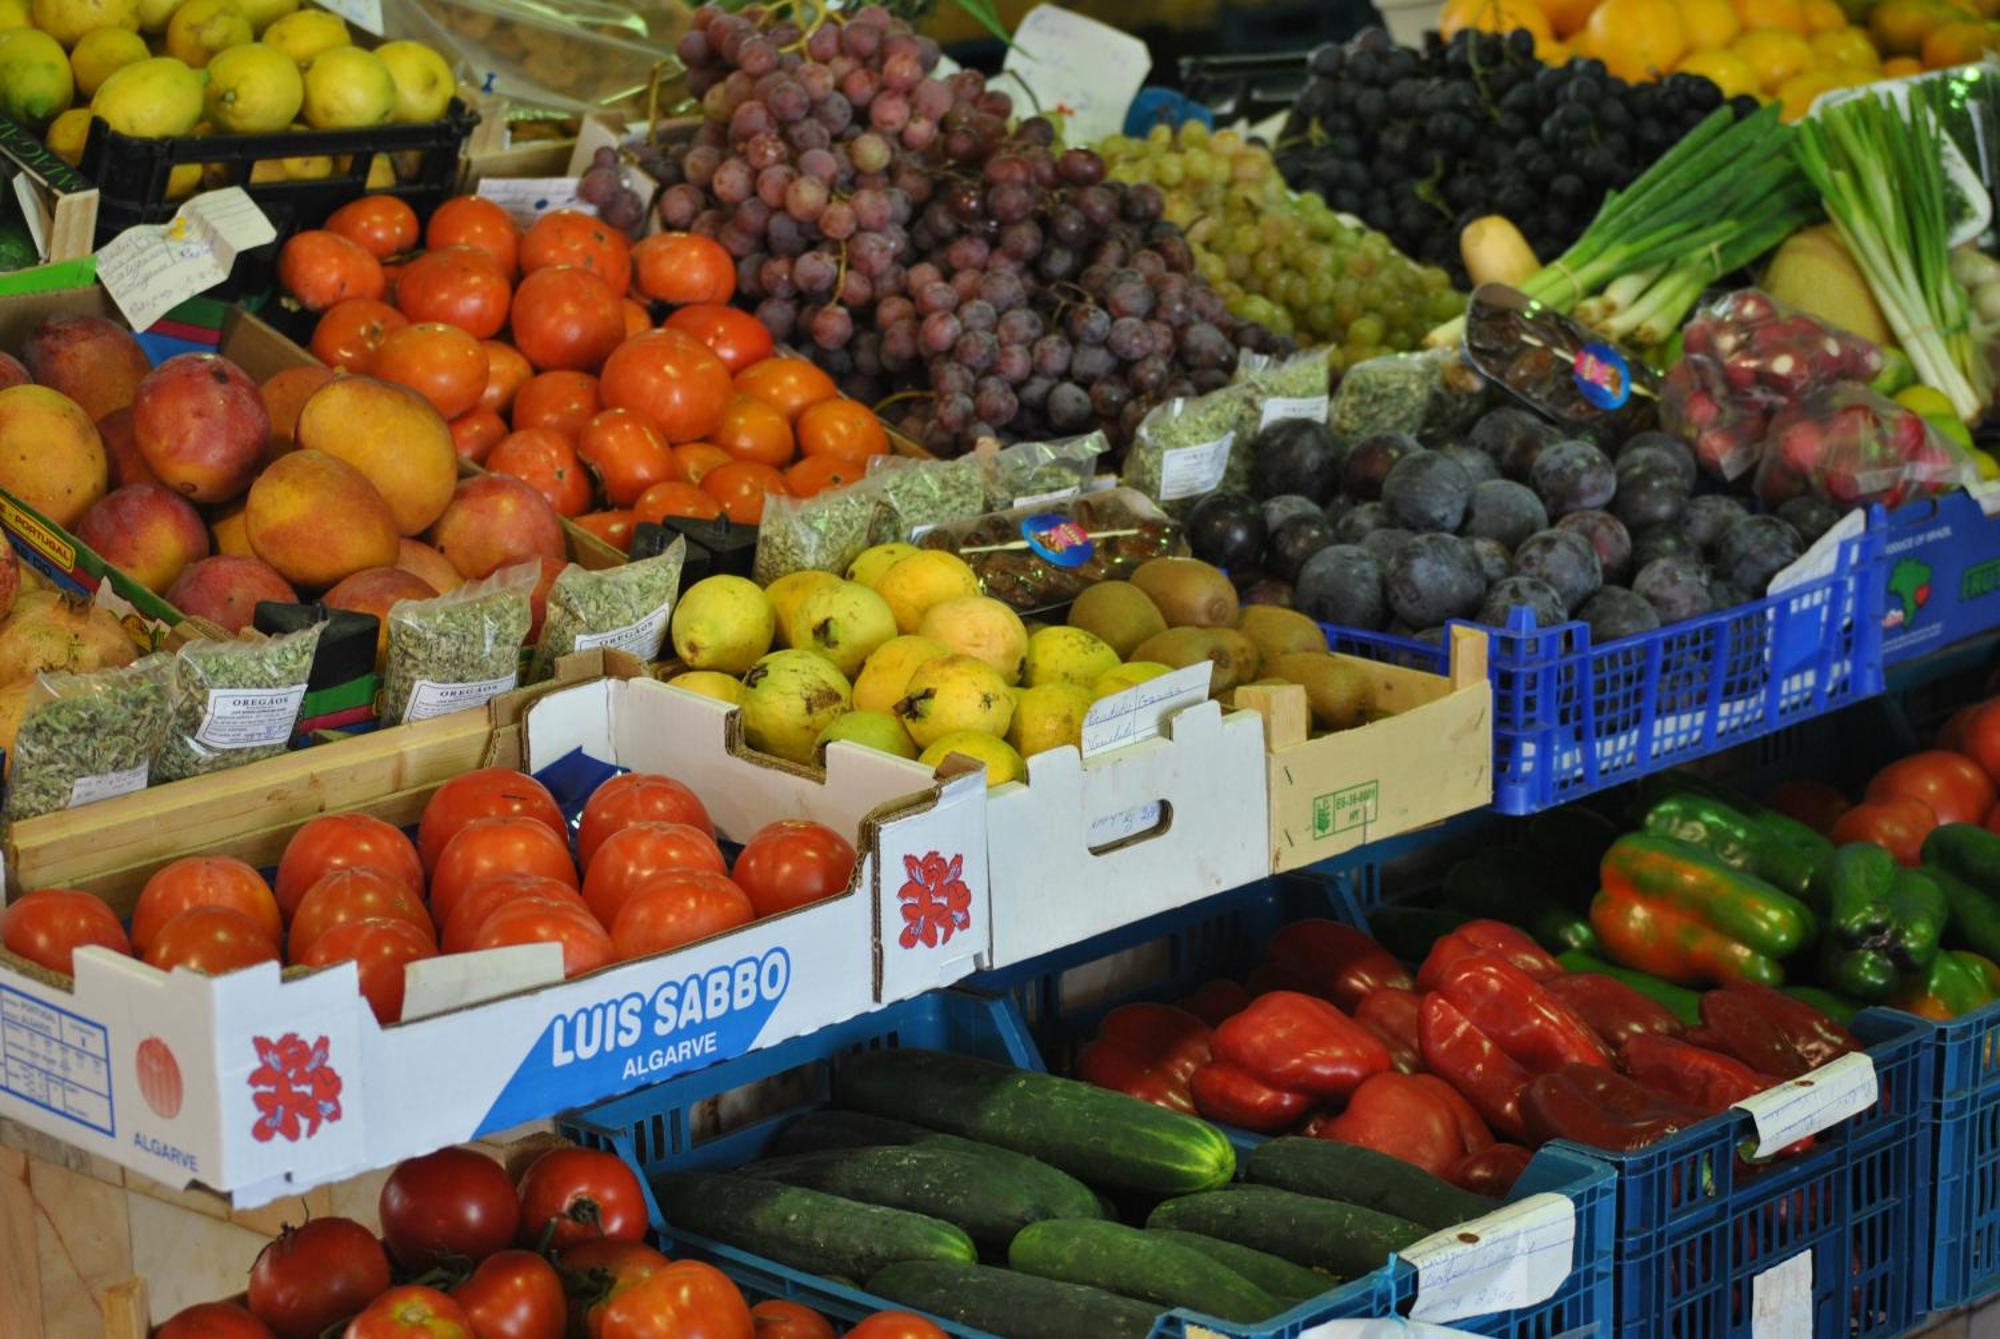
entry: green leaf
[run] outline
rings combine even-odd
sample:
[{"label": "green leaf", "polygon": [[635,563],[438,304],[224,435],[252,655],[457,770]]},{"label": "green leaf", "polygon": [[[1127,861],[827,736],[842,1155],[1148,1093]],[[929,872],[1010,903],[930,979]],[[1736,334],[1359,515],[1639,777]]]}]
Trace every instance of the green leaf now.
[{"label": "green leaf", "polygon": [[992,0],[951,0],[957,7],[971,17],[995,37],[1011,49],[1019,50],[999,18]]}]

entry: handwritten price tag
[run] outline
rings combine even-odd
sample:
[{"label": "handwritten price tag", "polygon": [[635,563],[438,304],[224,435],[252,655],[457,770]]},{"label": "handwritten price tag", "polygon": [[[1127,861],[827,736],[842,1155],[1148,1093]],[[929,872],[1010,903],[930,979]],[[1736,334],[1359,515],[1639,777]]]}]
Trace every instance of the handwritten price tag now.
[{"label": "handwritten price tag", "polygon": [[1865,1054],[1852,1052],[1804,1075],[1734,1104],[1752,1115],[1758,1134],[1757,1158],[1769,1157],[1798,1140],[1820,1132],[1877,1104],[1880,1088],[1872,1059]]},{"label": "handwritten price tag", "polygon": [[1564,1195],[1536,1194],[1458,1227],[1435,1233],[1400,1252],[1417,1269],[1417,1297],[1410,1314],[1414,1320],[1450,1321],[1537,1304],[1553,1296],[1571,1271],[1575,1233],[1575,1204]]},{"label": "handwritten price tag", "polygon": [[1024,116],[1039,111],[1065,116],[1064,134],[1069,143],[1089,143],[1122,130],[1130,103],[1143,84],[1151,63],[1146,43],[1107,25],[1057,6],[1044,4],[1030,11],[1019,23],[996,86],[1015,95],[1017,113]]},{"label": "handwritten price tag", "polygon": [[1807,1250],[1753,1277],[1751,1339],[1812,1339],[1814,1324],[1812,1251]]},{"label": "handwritten price tag", "polygon": [[238,253],[274,241],[277,234],[269,220],[241,187],[231,187],[192,197],[166,225],[142,225],[125,230],[99,250],[96,275],[135,331],[151,327],[175,306],[227,279]]},{"label": "handwritten price tag", "polygon": [[506,210],[523,229],[530,227],[544,214],[556,210],[571,210],[594,215],[595,208],[577,197],[578,179],[574,177],[557,178],[483,178],[478,185],[478,196],[494,201]]},{"label": "handwritten price tag", "polygon": [[1213,666],[1205,661],[1167,673],[1091,705],[1081,728],[1081,754],[1086,759],[1112,749],[1158,736],[1163,721],[1175,712],[1207,698]]}]

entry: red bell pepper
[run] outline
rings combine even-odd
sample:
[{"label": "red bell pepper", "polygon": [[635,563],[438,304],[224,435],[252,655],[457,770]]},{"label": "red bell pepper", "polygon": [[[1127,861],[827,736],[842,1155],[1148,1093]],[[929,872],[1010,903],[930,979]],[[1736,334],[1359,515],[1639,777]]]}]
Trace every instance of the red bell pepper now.
[{"label": "red bell pepper", "polygon": [[1468,1155],[1446,1178],[1467,1192],[1503,1199],[1512,1191],[1514,1185],[1533,1157],[1532,1150],[1520,1145],[1509,1143],[1496,1143],[1487,1148]]},{"label": "red bell pepper", "polygon": [[1743,1099],[1784,1082],[1771,1076],[1761,1075],[1732,1057],[1679,1039],[1645,1033],[1629,1040],[1623,1055],[1624,1069],[1632,1079],[1659,1093],[1710,1114],[1725,1110]]},{"label": "red bell pepper", "polygon": [[1488,1035],[1470,1023],[1456,1005],[1441,993],[1424,995],[1420,1010],[1420,1042],[1424,1066],[1464,1095],[1492,1130],[1517,1139],[1524,1133],[1520,1104],[1521,1094],[1533,1075],[1504,1052]]},{"label": "red bell pepper", "polygon": [[1096,1038],[1083,1048],[1077,1059],[1077,1074],[1086,1081],[1189,1115],[1195,1110],[1189,1079],[1210,1057],[1210,1030],[1200,1019],[1180,1008],[1158,1003],[1135,1003],[1116,1008],[1105,1016]]},{"label": "red bell pepper", "polygon": [[1269,961],[1292,980],[1307,983],[1299,988],[1328,999],[1344,1010],[1352,1010],[1369,994],[1384,987],[1409,987],[1414,984],[1408,970],[1374,939],[1361,930],[1324,919],[1306,919],[1286,925],[1273,936],[1268,951]]},{"label": "red bell pepper", "polygon": [[1218,978],[1207,982],[1178,1002],[1180,1007],[1197,1016],[1210,1027],[1216,1026],[1248,1005],[1253,995],[1241,983],[1225,978]]},{"label": "red bell pepper", "polygon": [[1836,1021],[1812,1006],[1772,988],[1745,982],[1704,992],[1700,1002],[1702,1026],[1686,1036],[1689,1041],[1732,1056],[1755,1071],[1782,1079],[1796,1078],[1844,1054],[1862,1049],[1858,1040]]},{"label": "red bell pepper", "polygon": [[1343,1113],[1320,1120],[1308,1131],[1314,1136],[1365,1147],[1409,1162],[1446,1180],[1467,1157],[1493,1145],[1493,1137],[1469,1102],[1448,1084],[1434,1075],[1386,1073],[1372,1076],[1355,1091]]},{"label": "red bell pepper", "polygon": [[1190,1085],[1196,1111],[1211,1120],[1260,1133],[1276,1133],[1294,1126],[1310,1108],[1313,1100],[1307,1093],[1272,1086],[1235,1065],[1213,1061],[1195,1071]]},{"label": "red bell pepper", "polygon": [[1614,1152],[1631,1152],[1706,1119],[1706,1113],[1661,1094],[1611,1070],[1591,1065],[1579,1065],[1533,1078],[1520,1097],[1520,1111],[1530,1143],[1538,1145],[1552,1139],[1566,1139]]},{"label": "red bell pepper", "polygon": [[1367,1077],[1391,1069],[1389,1052],[1379,1038],[1327,1001],[1299,992],[1276,991],[1260,996],[1214,1031],[1211,1046],[1214,1059],[1235,1066],[1274,1088],[1304,1093],[1318,1100],[1346,1099]]},{"label": "red bell pepper", "polygon": [[1614,977],[1595,973],[1572,973],[1544,983],[1544,989],[1571,1008],[1616,1053],[1621,1052],[1628,1040],[1639,1035],[1679,1036],[1684,1029],[1679,1019],[1663,1005]]},{"label": "red bell pepper", "polygon": [[1376,1035],[1388,1048],[1394,1069],[1406,1074],[1415,1073],[1421,1066],[1419,1031],[1420,997],[1413,991],[1396,987],[1383,987],[1365,996],[1352,1012],[1355,1020]]},{"label": "red bell pepper", "polygon": [[1444,974],[1435,991],[1451,1001],[1471,1025],[1486,1034],[1515,1061],[1532,1073],[1551,1072],[1569,1064],[1610,1065],[1610,1058],[1604,1044],[1582,1018],[1530,976],[1498,958],[1479,953],[1459,959]]},{"label": "red bell pepper", "polygon": [[1482,954],[1502,959],[1538,981],[1548,981],[1565,974],[1566,969],[1524,932],[1498,921],[1476,920],[1465,924],[1438,939],[1419,968],[1417,983],[1424,990],[1435,989],[1451,966],[1463,957]]}]

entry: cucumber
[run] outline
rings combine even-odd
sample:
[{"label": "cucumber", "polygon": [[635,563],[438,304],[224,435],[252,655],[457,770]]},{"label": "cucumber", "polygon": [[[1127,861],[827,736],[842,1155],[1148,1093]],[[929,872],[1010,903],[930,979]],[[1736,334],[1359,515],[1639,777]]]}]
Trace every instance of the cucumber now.
[{"label": "cucumber", "polygon": [[953,1150],[988,1159],[998,1176],[1032,1191],[1054,1211],[1043,1216],[1074,1218],[1110,1216],[1096,1192],[1068,1174],[1026,1154],[897,1120],[851,1111],[825,1108],[795,1119],[781,1131],[771,1146],[774,1154],[787,1155],[868,1147],[915,1146]]},{"label": "cucumber", "polygon": [[1169,1308],[1182,1307],[1225,1320],[1243,1322],[1262,1320],[1287,1308],[1282,1301],[1210,1257],[1155,1234],[1102,1220],[1048,1220],[1024,1227],[1008,1249],[1008,1263],[1016,1272],[1091,1286]]},{"label": "cucumber", "polygon": [[1389,1213],[1435,1231],[1454,1226],[1498,1209],[1498,1201],[1462,1190],[1412,1164],[1374,1150],[1327,1139],[1291,1136],[1271,1139],[1251,1152],[1244,1174],[1248,1181]]},{"label": "cucumber", "polygon": [[745,1176],[710,1173],[665,1173],[652,1179],[653,1191],[669,1224],[812,1273],[863,1279],[885,1265],[908,1259],[970,1263],[977,1258],[972,1241],[962,1229],[938,1219],[899,1209],[858,1203],[818,1191]]},{"label": "cucumber", "polygon": [[929,1127],[1033,1156],[1089,1183],[1165,1196],[1227,1185],[1235,1172],[1235,1152],[1221,1131],[1208,1123],[1090,1084],[944,1052],[900,1048],[859,1053],[835,1065],[833,1091],[839,1105],[878,1115],[899,1115]]},{"label": "cucumber", "polygon": [[907,1261],[884,1267],[867,1278],[866,1291],[914,1310],[1012,1339],[1148,1339],[1160,1311],[1157,1307],[1096,1288],[1051,1280],[991,1267],[930,1261]]},{"label": "cucumber", "polygon": [[797,1118],[786,1125],[773,1140],[770,1151],[776,1156],[860,1147],[917,1144],[928,1138],[950,1138],[922,1126],[894,1119],[832,1108],[820,1108]]},{"label": "cucumber", "polygon": [[[833,1194],[849,1200],[907,1210],[958,1225],[988,1254],[1002,1254],[1019,1231],[1038,1220],[1063,1217],[1063,1204],[1050,1202],[1033,1187],[1008,1175],[982,1153],[942,1146],[910,1145],[837,1150],[787,1156],[747,1165],[738,1173]],[[1097,1203],[1086,1187],[1059,1173],[1046,1169],[1076,1188],[1093,1211]]]},{"label": "cucumber", "polygon": [[1276,1255],[1217,1238],[1173,1229],[1147,1228],[1147,1233],[1165,1238],[1204,1254],[1281,1300],[1300,1301],[1312,1298],[1336,1286],[1339,1281],[1332,1276],[1304,1268]]},{"label": "cucumber", "polygon": [[1145,1226],[1197,1232],[1274,1254],[1306,1267],[1348,1279],[1382,1267],[1393,1253],[1429,1234],[1430,1230],[1412,1221],[1358,1206],[1261,1185],[1240,1185],[1221,1190],[1198,1193],[1163,1202],[1150,1215]]}]

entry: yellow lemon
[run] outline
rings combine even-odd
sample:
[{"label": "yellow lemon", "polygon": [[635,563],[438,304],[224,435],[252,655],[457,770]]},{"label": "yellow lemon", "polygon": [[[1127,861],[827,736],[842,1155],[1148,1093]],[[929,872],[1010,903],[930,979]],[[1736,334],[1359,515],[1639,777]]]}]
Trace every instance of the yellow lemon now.
[{"label": "yellow lemon", "polygon": [[1920,58],[1928,69],[1939,69],[1979,61],[1992,42],[1986,23],[1970,20],[1959,20],[1936,27],[1924,38]]},{"label": "yellow lemon", "polygon": [[1729,48],[1743,58],[1756,74],[1760,89],[1773,94],[1782,83],[1813,65],[1813,52],[1804,38],[1795,33],[1777,29],[1763,28],[1746,31]]},{"label": "yellow lemon", "polygon": [[173,13],[166,28],[165,51],[195,70],[204,68],[218,52],[252,41],[250,23],[234,0],[186,0]]},{"label": "yellow lemon", "polygon": [[1823,93],[1840,85],[1839,76],[1828,70],[1808,69],[1792,76],[1777,87],[1776,95],[1782,106],[1782,117],[1788,121],[1795,121],[1803,117],[1817,98]]},{"label": "yellow lemon", "polygon": [[1582,29],[1599,0],[1536,0],[1537,5],[1547,20],[1554,34],[1558,37],[1566,38]]},{"label": "yellow lemon", "polygon": [[1803,35],[1810,29],[1802,0],[1734,0],[1737,15],[1743,28],[1747,30],[1766,28],[1780,29]]},{"label": "yellow lemon", "polygon": [[1731,0],[1683,0],[1681,18],[1689,49],[1702,50],[1726,47],[1742,29]]},{"label": "yellow lemon", "polygon": [[935,768],[949,755],[956,754],[971,758],[985,765],[987,786],[991,788],[1025,777],[1025,765],[1019,753],[1003,739],[980,731],[967,729],[949,732],[939,737],[923,751],[918,760],[924,766]]},{"label": "yellow lemon", "polygon": [[50,126],[45,141],[47,148],[74,168],[80,165],[91,121],[91,113],[87,107],[75,107],[60,114]]},{"label": "yellow lemon", "polygon": [[144,40],[137,32],[122,28],[102,28],[85,35],[69,54],[77,92],[84,97],[91,97],[109,75],[119,68],[148,58],[150,53]]},{"label": "yellow lemon", "polygon": [[1813,33],[1833,31],[1848,26],[1846,13],[1837,0],[1804,0],[1803,11],[1808,30]]},{"label": "yellow lemon", "polygon": [[1582,34],[1587,54],[1604,62],[1611,73],[1630,82],[1656,78],[1672,70],[1689,46],[1676,0],[1604,0],[1593,12]]},{"label": "yellow lemon", "polygon": [[1927,385],[1917,384],[1896,393],[1893,398],[1899,404],[1923,417],[1948,416],[1956,419],[1956,412],[1949,398],[1940,391]]},{"label": "yellow lemon", "polygon": [[1463,29],[1504,33],[1519,29],[1529,30],[1539,42],[1554,36],[1548,19],[1541,8],[1530,0],[1448,0],[1437,20],[1441,34],[1447,40]]},{"label": "yellow lemon", "polygon": [[204,99],[208,116],[220,132],[234,134],[269,133],[285,129],[299,113],[303,98],[303,80],[297,67],[283,54],[257,43],[246,43],[221,52],[209,63],[209,82]]},{"label": "yellow lemon", "polygon": [[50,34],[29,27],[0,32],[0,114],[33,130],[41,130],[69,107],[74,96],[74,80],[71,66],[60,44]]},{"label": "yellow lemon", "polygon": [[379,190],[396,185],[398,180],[393,161],[389,155],[378,153],[371,157],[364,185],[365,190]]},{"label": "yellow lemon", "polygon": [[1743,57],[1727,49],[1709,49],[1691,52],[1677,68],[1677,72],[1704,77],[1715,83],[1725,97],[1758,93],[1760,86],[1757,74]]},{"label": "yellow lemon", "polygon": [[1926,0],[1885,0],[1868,13],[1868,30],[1874,44],[1884,56],[1918,56],[1928,34],[1944,20],[1935,6]]},{"label": "yellow lemon", "polygon": [[350,45],[323,50],[304,70],[304,121],[315,129],[360,128],[384,124],[391,120],[397,104],[397,87],[386,65],[371,53]]},{"label": "yellow lemon", "polygon": [[1879,68],[1880,56],[1863,31],[1852,27],[1844,27],[1815,33],[1808,39],[1817,63],[1824,66],[1871,70]]},{"label": "yellow lemon", "polygon": [[1903,78],[1923,72],[1923,65],[1919,59],[1905,56],[1896,56],[1883,61],[1880,71],[1881,77],[1888,79]]},{"label": "yellow lemon", "polygon": [[202,183],[202,167],[198,164],[181,164],[172,168],[165,191],[165,199],[178,200],[190,197]]},{"label": "yellow lemon", "polygon": [[299,7],[299,0],[239,0],[239,4],[255,32],[261,35],[270,25],[279,19],[297,11]]},{"label": "yellow lemon", "polygon": [[398,122],[411,123],[434,121],[443,117],[448,109],[456,84],[452,69],[438,53],[427,46],[413,41],[392,41],[377,47],[374,54],[388,69],[396,90],[396,107],[393,119]]},{"label": "yellow lemon", "polygon": [[[299,181],[324,179],[332,175],[334,168],[333,157],[326,155],[306,155],[279,160],[284,179]],[[311,128],[302,124],[295,124],[290,128],[294,132],[304,132]]]},{"label": "yellow lemon", "polygon": [[0,0],[0,30],[6,30],[29,27],[32,23],[30,6],[28,0]]},{"label": "yellow lemon", "polygon": [[181,4],[183,0],[139,0],[138,9],[139,31],[153,37],[162,37],[172,13]]},{"label": "yellow lemon", "polygon": [[146,138],[179,137],[191,133],[201,118],[204,76],[172,57],[155,57],[120,68],[109,76],[91,100],[91,110],[121,133]]},{"label": "yellow lemon", "polygon": [[333,14],[316,10],[301,10],[276,19],[260,35],[263,42],[291,58],[302,70],[318,55],[327,50],[350,45],[351,39],[344,20]]},{"label": "yellow lemon", "polygon": [[137,0],[32,0],[31,11],[34,25],[66,47],[72,47],[88,33],[104,27],[138,28]]}]

